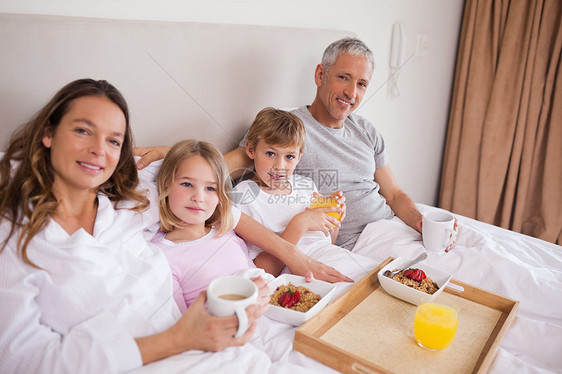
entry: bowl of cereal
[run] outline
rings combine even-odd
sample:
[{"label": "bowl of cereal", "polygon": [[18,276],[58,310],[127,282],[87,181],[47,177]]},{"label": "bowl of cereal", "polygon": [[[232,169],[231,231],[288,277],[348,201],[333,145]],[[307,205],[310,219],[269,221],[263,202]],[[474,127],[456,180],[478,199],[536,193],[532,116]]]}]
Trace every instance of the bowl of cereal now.
[{"label": "bowl of cereal", "polygon": [[334,293],[335,285],[323,281],[317,280],[307,283],[304,277],[290,274],[282,274],[268,284],[270,291],[270,308],[265,314],[270,318],[278,321],[296,326],[300,325],[315,315],[329,303]]},{"label": "bowl of cereal", "polygon": [[445,272],[422,263],[415,265],[410,269],[407,269],[397,274],[392,279],[384,275],[385,270],[393,271],[402,268],[409,260],[399,256],[380,270],[377,275],[380,284],[386,292],[411,304],[418,305],[432,302],[442,292],[449,282],[452,277],[452,275]]}]

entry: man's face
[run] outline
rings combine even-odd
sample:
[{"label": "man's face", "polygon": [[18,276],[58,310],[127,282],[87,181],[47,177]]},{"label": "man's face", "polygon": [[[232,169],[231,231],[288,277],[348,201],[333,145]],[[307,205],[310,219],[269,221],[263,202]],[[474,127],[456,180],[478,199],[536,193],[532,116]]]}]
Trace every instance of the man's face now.
[{"label": "man's face", "polygon": [[318,112],[319,118],[315,118],[325,126],[338,128],[342,126],[345,119],[351,113],[359,106],[367,88],[373,72],[373,67],[367,58],[361,56],[339,55],[334,64],[326,69],[322,65],[318,65],[315,72],[315,82],[317,86],[317,99],[322,104]]}]

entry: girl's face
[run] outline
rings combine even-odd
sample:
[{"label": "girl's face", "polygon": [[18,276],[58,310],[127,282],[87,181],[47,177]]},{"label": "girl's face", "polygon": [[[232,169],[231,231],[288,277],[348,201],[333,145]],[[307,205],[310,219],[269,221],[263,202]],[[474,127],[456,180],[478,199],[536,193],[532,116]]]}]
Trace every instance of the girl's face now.
[{"label": "girl's face", "polygon": [[54,189],[59,192],[63,190],[76,192],[84,190],[95,190],[109,179],[113,173],[118,163],[126,129],[126,119],[120,108],[114,103],[105,97],[93,96],[86,96],[75,99],[70,105],[69,110],[62,118],[59,124],[43,136],[42,141],[44,146],[50,149],[51,161],[54,172]]},{"label": "girl's face", "polygon": [[168,203],[172,212],[181,220],[185,223],[191,225],[204,225],[206,220],[212,216],[219,202],[217,181],[211,165],[202,157],[197,155],[185,159],[180,165],[176,173],[175,179],[169,189]]}]

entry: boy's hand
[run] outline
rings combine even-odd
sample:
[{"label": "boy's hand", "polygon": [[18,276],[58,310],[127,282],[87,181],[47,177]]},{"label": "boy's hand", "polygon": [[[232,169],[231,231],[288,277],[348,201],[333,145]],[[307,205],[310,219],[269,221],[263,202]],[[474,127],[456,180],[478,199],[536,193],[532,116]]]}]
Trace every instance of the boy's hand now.
[{"label": "boy's hand", "polygon": [[335,210],[330,210],[326,213],[333,212],[341,213],[338,219],[341,223],[343,221],[346,215],[346,206],[345,202],[346,198],[343,196],[343,192],[340,190],[333,193],[327,198],[317,192],[313,192],[313,198],[322,201],[324,198],[324,201],[329,200],[335,200],[339,209]]},{"label": "boy's hand", "polygon": [[335,207],[320,207],[316,208],[308,208],[304,211],[296,215],[293,219],[298,220],[299,224],[303,227],[305,231],[322,231],[325,236],[330,236],[330,234],[336,227],[339,228],[341,224],[336,218],[328,214],[330,212],[341,212],[341,208]]},{"label": "boy's hand", "polygon": [[344,195],[343,197],[343,191],[339,190],[330,195],[330,198],[335,198],[339,206],[339,207],[343,209],[340,221],[341,222],[345,219],[346,213],[346,206],[345,201],[346,199]]}]

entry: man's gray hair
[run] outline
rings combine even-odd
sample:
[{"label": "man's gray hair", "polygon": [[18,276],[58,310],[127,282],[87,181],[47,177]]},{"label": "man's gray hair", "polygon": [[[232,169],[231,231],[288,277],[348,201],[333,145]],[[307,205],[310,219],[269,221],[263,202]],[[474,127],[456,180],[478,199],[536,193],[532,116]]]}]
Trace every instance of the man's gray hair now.
[{"label": "man's gray hair", "polygon": [[343,38],[332,43],[325,49],[321,63],[326,70],[328,70],[330,66],[334,64],[338,56],[343,55],[361,56],[367,58],[374,70],[374,59],[372,51],[367,46],[364,42],[356,38]]}]

